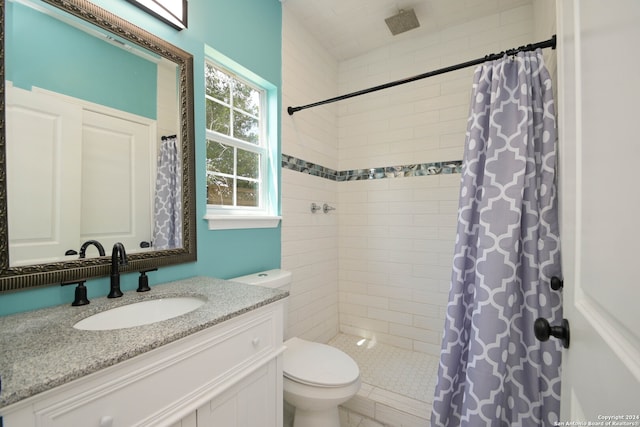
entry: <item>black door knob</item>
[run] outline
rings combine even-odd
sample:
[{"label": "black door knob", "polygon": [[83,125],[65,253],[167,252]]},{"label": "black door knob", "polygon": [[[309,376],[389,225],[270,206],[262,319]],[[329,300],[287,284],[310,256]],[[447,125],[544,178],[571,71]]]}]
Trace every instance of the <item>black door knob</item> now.
[{"label": "black door knob", "polygon": [[555,276],[554,275],[551,279],[550,284],[551,288],[556,291],[561,289],[562,287],[563,289],[563,280]]},{"label": "black door knob", "polygon": [[569,323],[567,319],[562,320],[561,326],[551,326],[547,320],[543,318],[537,318],[534,323],[534,332],[537,339],[541,341],[547,341],[552,336],[562,340],[563,348],[569,348],[570,338],[570,330]]}]

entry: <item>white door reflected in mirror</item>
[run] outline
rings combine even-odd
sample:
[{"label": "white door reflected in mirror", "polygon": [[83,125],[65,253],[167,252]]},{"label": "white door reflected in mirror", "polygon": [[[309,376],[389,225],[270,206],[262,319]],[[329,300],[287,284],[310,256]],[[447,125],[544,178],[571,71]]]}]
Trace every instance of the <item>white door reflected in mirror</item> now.
[{"label": "white door reflected in mirror", "polygon": [[[7,183],[10,250],[10,266],[16,266],[75,259],[83,242],[97,239],[106,249],[121,241],[130,252],[140,251],[140,242],[152,242],[153,222],[153,188],[150,179],[155,173],[157,147],[155,143],[156,121],[117,110],[86,103],[60,94],[35,90],[29,91],[8,85],[6,103],[9,124],[7,136]],[[75,255],[64,255],[69,250],[75,251]],[[89,257],[96,256],[97,252],[88,252]]]}]

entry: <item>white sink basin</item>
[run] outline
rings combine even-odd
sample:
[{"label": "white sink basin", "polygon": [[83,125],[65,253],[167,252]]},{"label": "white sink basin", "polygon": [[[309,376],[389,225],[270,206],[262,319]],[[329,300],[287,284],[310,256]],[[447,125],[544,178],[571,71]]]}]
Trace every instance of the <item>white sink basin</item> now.
[{"label": "white sink basin", "polygon": [[204,299],[193,297],[172,297],[168,298],[150,300],[131,304],[118,307],[95,314],[76,323],[73,328],[83,330],[111,330],[127,328],[149,324],[173,318],[190,312],[200,307],[205,303]]}]

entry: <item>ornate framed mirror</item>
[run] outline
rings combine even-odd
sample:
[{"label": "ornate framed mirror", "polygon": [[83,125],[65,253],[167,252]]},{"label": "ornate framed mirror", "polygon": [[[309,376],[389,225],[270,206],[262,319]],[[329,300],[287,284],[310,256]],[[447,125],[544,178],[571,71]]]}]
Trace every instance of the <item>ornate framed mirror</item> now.
[{"label": "ornate framed mirror", "polygon": [[[0,72],[3,97],[0,109],[0,293],[109,275],[111,265],[111,248],[114,242],[125,242],[129,263],[122,271],[140,271],[196,260],[196,245],[193,98],[193,59],[192,55],[86,0],[4,0],[1,5],[3,54]],[[164,242],[158,224],[167,224],[166,209],[170,197],[174,198],[169,227],[175,235],[171,243]],[[165,194],[166,180],[174,182],[172,195]],[[91,242],[101,242],[105,255]]]}]

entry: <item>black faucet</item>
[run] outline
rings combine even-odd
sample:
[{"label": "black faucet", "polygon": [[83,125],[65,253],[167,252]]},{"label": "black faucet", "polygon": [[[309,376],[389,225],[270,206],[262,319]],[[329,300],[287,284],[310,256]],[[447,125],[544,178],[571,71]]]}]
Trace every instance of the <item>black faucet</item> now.
[{"label": "black faucet", "polygon": [[111,270],[110,281],[110,291],[107,298],[117,298],[122,296],[123,294],[120,289],[120,280],[119,265],[127,265],[128,262],[126,252],[123,244],[119,242],[114,244],[112,252]]},{"label": "black faucet", "polygon": [[96,240],[89,240],[85,242],[84,242],[81,247],[80,249],[79,258],[85,258],[87,248],[91,245],[94,245],[97,249],[99,253],[100,256],[105,256],[105,251],[103,246]]}]

